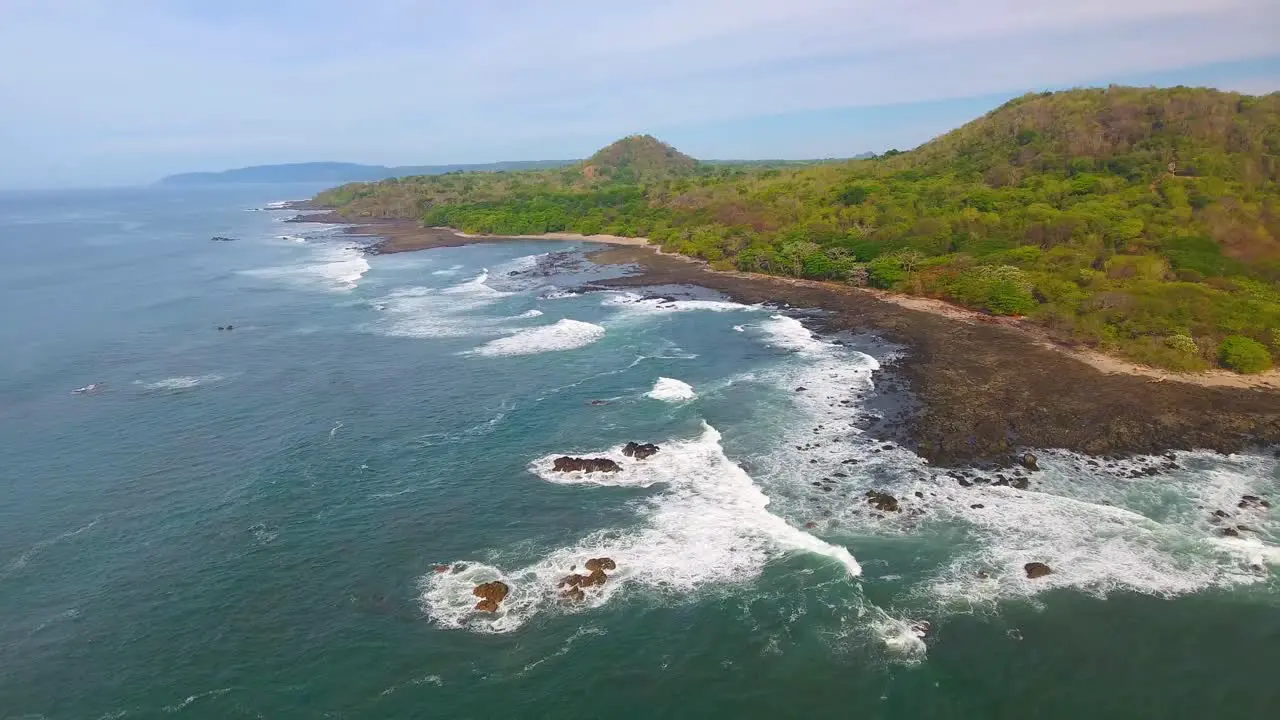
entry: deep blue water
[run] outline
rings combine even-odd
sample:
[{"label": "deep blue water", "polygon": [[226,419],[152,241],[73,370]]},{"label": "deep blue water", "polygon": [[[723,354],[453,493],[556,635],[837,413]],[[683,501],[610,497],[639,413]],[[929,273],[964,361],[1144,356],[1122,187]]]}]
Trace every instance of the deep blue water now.
[{"label": "deep blue water", "polygon": [[[588,263],[581,243],[519,241],[366,258],[333,227],[280,222],[293,213],[253,208],[314,193],[315,187],[239,187],[0,194],[0,349],[0,717],[772,717],[816,713],[885,718],[1138,717],[1265,716],[1280,708],[1277,513],[1238,505],[1244,494],[1280,499],[1280,470],[1269,456],[1179,453],[1177,469],[1137,481],[1089,467],[1081,457],[1045,449],[1030,489],[961,485],[904,449],[861,433],[882,363],[911,360],[873,337],[814,337],[800,313],[736,305],[691,289],[675,304],[626,293],[565,293],[585,281],[621,272]],[[619,567],[581,603],[558,598],[558,578],[602,555]],[[550,472],[551,459],[564,453],[617,458],[621,473],[590,476]],[[497,578],[512,588],[496,616],[473,611],[471,588]],[[878,513],[862,497],[869,488],[894,493],[902,510]],[[662,445],[644,462],[621,456],[624,441]],[[1215,508],[1249,529],[1224,539]],[[1022,566],[1046,561],[1055,573],[1029,581]]]}]

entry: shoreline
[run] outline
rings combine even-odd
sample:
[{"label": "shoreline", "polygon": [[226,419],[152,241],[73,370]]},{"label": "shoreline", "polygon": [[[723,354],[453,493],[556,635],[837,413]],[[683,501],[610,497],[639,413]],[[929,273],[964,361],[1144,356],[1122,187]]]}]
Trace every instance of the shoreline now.
[{"label": "shoreline", "polygon": [[610,245],[590,254],[595,263],[639,266],[639,274],[591,284],[598,289],[690,284],[721,292],[735,301],[818,309],[820,330],[873,334],[907,348],[911,362],[886,364],[886,374],[904,380],[914,400],[912,411],[900,419],[899,433],[929,462],[1010,463],[1016,451],[1025,448],[1060,448],[1097,456],[1148,454],[1199,449],[1227,452],[1280,444],[1280,372],[1247,377],[1223,371],[1184,375],[1138,365],[1094,351],[1060,345],[1026,320],[990,316],[934,299],[831,283],[733,271],[714,271],[700,260],[663,252],[645,239],[568,233],[512,236],[471,235],[446,228],[427,228],[407,220],[352,221],[331,214],[300,217],[302,222],[334,222],[348,225],[347,234],[378,239],[368,252],[383,254],[511,240],[576,240]]},{"label": "shoreline", "polygon": [[[967,324],[980,323],[996,324],[1028,335],[1042,347],[1068,356],[1087,364],[1104,373],[1134,375],[1150,379],[1153,383],[1174,382],[1209,387],[1280,390],[1280,368],[1253,375],[1245,375],[1219,369],[1191,373],[1166,370],[1133,362],[1086,347],[1066,345],[1053,339],[1036,325],[1018,317],[994,316],[939,299],[850,286],[828,281],[819,281],[738,271],[713,270],[702,261],[678,254],[666,252],[646,238],[602,234],[590,235],[566,232],[511,235],[473,234],[446,227],[424,227],[408,220],[378,219],[354,224],[346,232],[354,236],[379,238],[384,241],[370,245],[373,254],[390,254],[435,248],[461,246],[475,242],[498,242],[506,240],[559,240],[592,242],[602,244],[645,248],[658,255],[680,259],[704,267],[704,272],[757,280],[773,280],[802,285],[832,288],[851,293],[864,293],[879,300],[912,310],[933,314]],[[331,219],[327,213],[325,219],[311,219],[305,221],[350,224],[349,220]]]}]

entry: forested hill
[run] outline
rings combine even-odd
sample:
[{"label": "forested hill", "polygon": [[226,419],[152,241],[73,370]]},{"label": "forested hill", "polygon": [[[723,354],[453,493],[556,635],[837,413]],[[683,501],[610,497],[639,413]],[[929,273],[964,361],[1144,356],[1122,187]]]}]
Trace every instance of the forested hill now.
[{"label": "forested hill", "polygon": [[166,176],[158,182],[163,185],[196,185],[246,183],[293,183],[316,182],[341,183],[359,181],[373,181],[402,176],[441,174],[451,172],[483,172],[544,169],[564,166],[576,162],[571,160],[554,161],[514,161],[480,164],[466,164],[423,166],[387,166],[337,162],[312,162],[255,166],[215,172],[193,172]]},{"label": "forested hill", "polygon": [[[867,285],[942,298],[998,314],[1029,315],[1058,337],[1159,366],[1190,371],[1220,365],[1248,373],[1266,369],[1280,349],[1280,94],[1256,97],[1207,89],[1113,87],[1026,95],[908,153],[889,152],[876,158],[796,167],[762,167],[697,163],[651,138],[629,138],[583,163],[549,171],[419,177],[343,186],[316,198],[351,217],[397,216],[484,233],[533,233],[558,230],[650,237],[668,249],[705,259],[715,266]],[[638,141],[645,149],[642,163],[626,150]]]}]

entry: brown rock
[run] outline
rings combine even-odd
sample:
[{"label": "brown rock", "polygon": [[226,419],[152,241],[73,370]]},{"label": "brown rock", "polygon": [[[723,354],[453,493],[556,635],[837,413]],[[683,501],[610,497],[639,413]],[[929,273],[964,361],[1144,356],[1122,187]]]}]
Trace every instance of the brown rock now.
[{"label": "brown rock", "polygon": [[643,460],[657,453],[661,447],[651,443],[640,444],[633,442],[628,442],[623,449],[623,454],[628,457],[633,457],[638,460]]},{"label": "brown rock", "polygon": [[573,586],[561,592],[561,598],[566,601],[581,602],[585,599],[585,593],[579,587]]},{"label": "brown rock", "polygon": [[582,588],[603,585],[608,578],[602,569],[597,568],[587,576],[582,576],[577,585]]},{"label": "brown rock", "polygon": [[477,585],[473,590],[473,595],[482,599],[476,605],[474,609],[485,612],[496,612],[499,605],[509,592],[509,586],[500,581],[493,581]]},{"label": "brown rock", "polygon": [[1052,569],[1046,564],[1039,562],[1031,562],[1024,565],[1024,569],[1028,578],[1033,579],[1040,578],[1052,573]]},{"label": "brown rock", "polygon": [[1038,459],[1033,453],[1025,453],[1020,457],[1018,458],[1018,462],[1025,468],[1032,471],[1038,471]]},{"label": "brown rock", "polygon": [[586,576],[575,573],[567,576],[561,579],[558,584],[561,588],[568,587],[575,588],[579,586],[583,580],[587,580]]},{"label": "brown rock", "polygon": [[611,558],[605,557],[589,559],[585,564],[585,568],[590,572],[603,571],[607,570],[611,571],[616,569],[616,563]]},{"label": "brown rock", "polygon": [[442,564],[438,564],[433,567],[435,573],[439,574],[443,574],[448,572],[452,569],[450,565]]},{"label": "brown rock", "polygon": [[572,472],[579,471],[588,473],[597,472],[616,472],[622,470],[616,462],[608,458],[578,458],[565,456],[554,459],[553,470],[560,472]]},{"label": "brown rock", "polygon": [[804,523],[804,529],[814,529],[818,527],[817,523],[812,521]]}]

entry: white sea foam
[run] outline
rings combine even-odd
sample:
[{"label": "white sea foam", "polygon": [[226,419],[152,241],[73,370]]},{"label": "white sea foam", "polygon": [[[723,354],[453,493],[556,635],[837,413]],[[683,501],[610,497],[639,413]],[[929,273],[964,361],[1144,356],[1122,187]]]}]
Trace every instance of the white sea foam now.
[{"label": "white sea foam", "polygon": [[[1037,594],[1049,589],[1068,587],[1104,597],[1117,589],[1168,597],[1215,587],[1228,587],[1268,581],[1266,566],[1280,564],[1280,527],[1265,508],[1237,508],[1242,494],[1275,495],[1274,463],[1264,458],[1240,456],[1225,458],[1199,453],[1179,453],[1178,462],[1193,468],[1166,471],[1150,477],[1120,479],[1100,473],[1072,453],[1045,453],[1027,491],[978,483],[968,489],[947,483],[926,492],[926,511],[967,526],[976,541],[954,559],[930,584],[930,593],[955,605]],[[1054,572],[1036,580],[1028,579],[1022,566],[1032,561],[1047,563]],[[1244,524],[1239,537],[1221,537],[1219,528]],[[1214,510],[1228,512],[1228,518],[1214,522]],[[1136,461],[1127,461],[1122,467],[1136,466]]]},{"label": "white sea foam", "polygon": [[277,236],[279,240],[284,240],[299,243],[307,243],[307,238],[297,235],[287,235],[283,235]]},{"label": "white sea foam", "polygon": [[769,320],[759,326],[766,335],[768,343],[776,347],[799,352],[816,353],[830,352],[832,346],[815,337],[800,321],[794,318],[782,315],[772,315]]},{"label": "white sea foam", "polygon": [[541,310],[535,309],[530,309],[516,316],[514,316],[518,319],[531,318],[542,316],[544,314]]},{"label": "white sea foam", "polygon": [[340,291],[350,291],[356,288],[359,281],[370,268],[368,260],[359,248],[324,246],[316,245],[317,250],[313,256],[305,262],[295,265],[265,268],[246,271],[247,275],[281,280],[308,287],[319,287]]},{"label": "white sea foam", "polygon": [[732,329],[737,332],[745,332],[745,326],[741,325],[734,325]]},{"label": "white sea foam", "polygon": [[487,286],[488,272],[484,271],[468,281],[443,289],[424,287],[401,288],[380,299],[377,306],[387,315],[379,321],[378,331],[388,336],[426,338],[460,336],[502,332],[498,326],[502,318],[489,318],[479,314],[482,309],[499,301],[509,295]]},{"label": "white sea foam", "polygon": [[661,298],[647,298],[635,293],[623,292],[621,293],[610,293],[600,302],[603,306],[616,308],[635,315],[651,315],[694,311],[719,312],[760,311],[760,306],[746,305],[734,302],[713,300],[665,300]]},{"label": "white sea foam", "polygon": [[[617,473],[561,473],[553,471],[554,455],[534,461],[529,469],[542,479],[556,484],[637,487],[665,486],[664,491],[647,499],[641,511],[641,526],[623,531],[611,530],[594,533],[573,546],[560,549],[525,567],[508,573],[487,564],[469,563],[464,571],[424,576],[422,602],[431,619],[445,627],[468,627],[477,631],[506,632],[517,628],[541,610],[557,605],[557,581],[592,557],[608,556],[618,564],[605,585],[589,589],[585,602],[565,608],[596,607],[630,586],[642,586],[658,592],[686,594],[704,585],[747,582],[757,577],[767,561],[783,552],[815,553],[836,562],[846,575],[857,576],[862,569],[846,548],[823,541],[768,512],[769,500],[748,474],[725,456],[718,431],[706,424],[698,438],[663,443],[658,454],[642,461],[624,456],[620,446],[591,457],[610,457],[623,468]],[[480,616],[471,609],[477,600],[470,592],[478,583],[497,579],[510,586],[510,593],[496,614]]]},{"label": "white sea foam", "polygon": [[495,339],[473,351],[478,355],[493,356],[524,355],[581,348],[602,339],[607,331],[599,325],[565,318],[553,324],[522,330],[503,338]]},{"label": "white sea foam", "polygon": [[[997,472],[981,473],[987,481],[964,487],[900,445],[867,439],[854,424],[874,386],[872,379],[878,364],[873,358],[821,341],[791,317],[776,316],[760,326],[768,343],[797,353],[795,362],[762,374],[790,396],[789,404],[800,416],[784,414],[775,431],[783,441],[756,460],[760,478],[781,513],[797,523],[817,516],[830,531],[864,534],[967,534],[958,554],[916,589],[920,597],[953,609],[1010,598],[1032,596],[1053,588],[1070,588],[1102,596],[1118,589],[1161,596],[1267,581],[1265,566],[1280,563],[1280,526],[1265,509],[1235,507],[1244,494],[1275,497],[1280,491],[1274,459],[1179,452],[1179,468],[1135,479],[1127,476],[1132,469],[1165,462],[1162,458],[1140,458],[1119,463],[1119,469],[1108,474],[1080,455],[1064,452],[1037,452],[1043,471],[1031,474],[1029,490],[991,484]],[[889,492],[900,500],[900,513],[874,513],[863,497],[869,488]],[[1051,575],[1031,581],[1022,566],[1034,561],[1051,565]],[[1246,525],[1239,537],[1221,537],[1219,528],[1234,524]],[[1214,509],[1229,511],[1230,519],[1212,522]],[[812,485],[823,478],[830,491]]]},{"label": "white sea foam", "polygon": [[645,396],[667,402],[682,402],[694,399],[697,395],[692,386],[679,380],[665,377],[659,377],[654,386]]},{"label": "white sea foam", "polygon": [[135,383],[149,390],[183,390],[193,388],[203,384],[211,383],[223,379],[223,375],[215,374],[208,374],[197,376],[181,376],[164,379],[152,382],[135,381]]}]

